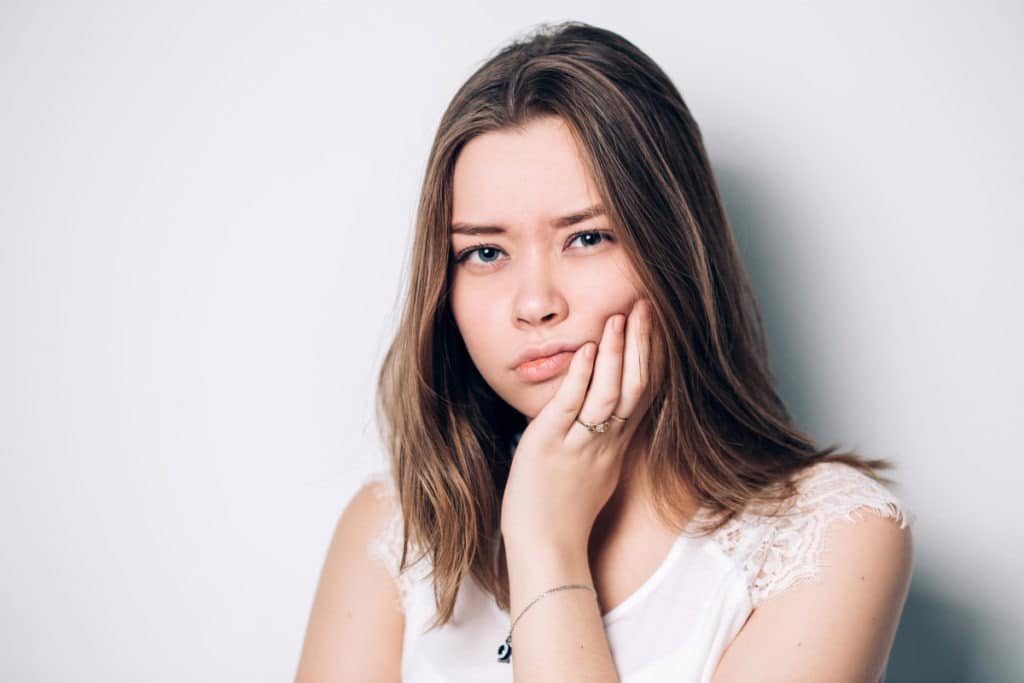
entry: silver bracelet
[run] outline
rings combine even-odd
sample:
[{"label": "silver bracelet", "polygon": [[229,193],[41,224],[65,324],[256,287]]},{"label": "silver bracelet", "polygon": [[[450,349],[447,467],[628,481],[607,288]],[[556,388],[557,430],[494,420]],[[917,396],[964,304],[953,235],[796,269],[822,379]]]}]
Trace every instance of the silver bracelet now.
[{"label": "silver bracelet", "polygon": [[497,654],[499,662],[509,663],[511,658],[511,636],[517,622],[530,607],[547,594],[557,591],[573,589],[585,589],[594,592],[595,596],[597,595],[596,590],[591,586],[576,584],[571,585],[565,585],[550,589],[541,593],[522,610],[512,623],[505,641],[499,646]]}]

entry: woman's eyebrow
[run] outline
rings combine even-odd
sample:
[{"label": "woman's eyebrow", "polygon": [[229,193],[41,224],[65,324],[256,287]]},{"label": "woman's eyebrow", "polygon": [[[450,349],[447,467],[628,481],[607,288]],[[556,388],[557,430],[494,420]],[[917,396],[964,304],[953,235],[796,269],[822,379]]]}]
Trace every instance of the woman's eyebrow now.
[{"label": "woman's eyebrow", "polygon": [[[598,204],[552,220],[549,224],[554,228],[561,228],[571,226],[606,213],[606,208]],[[496,225],[476,225],[460,222],[451,224],[450,234],[466,234],[470,235],[489,234],[502,234],[508,231],[504,227]]]}]

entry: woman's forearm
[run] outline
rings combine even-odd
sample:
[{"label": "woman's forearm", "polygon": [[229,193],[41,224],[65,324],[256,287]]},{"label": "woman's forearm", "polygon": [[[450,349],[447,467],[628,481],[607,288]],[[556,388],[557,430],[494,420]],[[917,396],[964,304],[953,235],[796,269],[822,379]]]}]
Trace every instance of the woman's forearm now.
[{"label": "woman's forearm", "polygon": [[[533,604],[516,624],[512,636],[512,657],[515,683],[540,683],[574,681],[584,681],[596,683],[618,683],[619,678],[607,640],[596,594],[590,590],[572,589],[549,593]],[[514,620],[532,600],[545,591],[566,584],[593,585],[586,549],[570,550],[532,546],[519,548],[506,544],[506,555],[508,559],[511,615]]]}]

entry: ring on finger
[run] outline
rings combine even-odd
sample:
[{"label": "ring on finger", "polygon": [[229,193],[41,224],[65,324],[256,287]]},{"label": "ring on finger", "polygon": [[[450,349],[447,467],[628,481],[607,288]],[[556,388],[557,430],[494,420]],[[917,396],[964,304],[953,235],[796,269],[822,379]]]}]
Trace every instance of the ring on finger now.
[{"label": "ring on finger", "polygon": [[627,418],[623,418],[613,414],[608,419],[602,422],[592,424],[582,421],[578,416],[574,419],[587,428],[591,432],[603,433],[608,430],[612,419],[614,419],[625,422]]}]

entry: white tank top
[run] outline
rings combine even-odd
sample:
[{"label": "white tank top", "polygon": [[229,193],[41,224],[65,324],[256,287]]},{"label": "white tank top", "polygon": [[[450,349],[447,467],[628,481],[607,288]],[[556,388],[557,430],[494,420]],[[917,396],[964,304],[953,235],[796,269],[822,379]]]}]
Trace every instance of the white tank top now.
[{"label": "white tank top", "polygon": [[[798,484],[798,494],[789,513],[778,518],[746,512],[709,537],[690,536],[694,521],[677,539],[656,571],[632,594],[603,617],[605,631],[622,683],[709,682],[723,653],[759,603],[799,581],[816,579],[828,561],[823,555],[824,531],[834,519],[859,520],[860,507],[873,510],[906,526],[912,526],[917,516],[878,481],[843,463],[822,462],[807,470]],[[460,587],[450,623],[427,633],[426,629],[436,612],[426,559],[399,575],[397,571],[402,544],[402,520],[396,503],[391,521],[370,547],[371,554],[386,565],[398,584],[405,621],[402,661],[402,683],[513,683],[512,664],[497,661],[497,650],[509,631],[510,616],[469,576]],[[367,480],[380,481],[379,494],[396,502],[394,484],[386,470],[373,473]],[[708,519],[703,508],[693,520]]]}]

